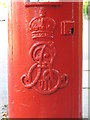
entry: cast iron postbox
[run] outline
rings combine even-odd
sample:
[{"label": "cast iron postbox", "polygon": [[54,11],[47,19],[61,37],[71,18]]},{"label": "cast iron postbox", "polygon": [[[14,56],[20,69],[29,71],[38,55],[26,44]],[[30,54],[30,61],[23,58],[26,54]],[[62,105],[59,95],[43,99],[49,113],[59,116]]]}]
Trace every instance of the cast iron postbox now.
[{"label": "cast iron postbox", "polygon": [[9,106],[9,118],[81,118],[82,110],[82,103],[81,99],[82,95],[82,66],[82,3],[80,2],[34,2],[25,1],[21,2],[16,2],[12,0],[9,15],[9,31],[8,54],[8,72]]}]

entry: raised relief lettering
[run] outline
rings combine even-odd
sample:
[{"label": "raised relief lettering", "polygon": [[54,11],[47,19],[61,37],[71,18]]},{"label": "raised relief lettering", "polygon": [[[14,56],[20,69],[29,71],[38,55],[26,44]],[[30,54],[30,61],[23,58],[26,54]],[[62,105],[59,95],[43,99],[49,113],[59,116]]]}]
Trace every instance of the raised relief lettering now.
[{"label": "raised relief lettering", "polygon": [[48,41],[44,39],[45,40],[39,40],[39,38],[53,38],[53,34],[56,24],[54,20],[52,18],[46,17],[46,11],[45,13],[44,9],[40,9],[40,12],[39,17],[32,19],[30,23],[30,30],[32,34],[32,39],[38,38],[38,42],[35,42],[30,49],[29,53],[31,56],[34,62],[34,63],[30,68],[28,72],[28,74],[23,75],[22,78],[23,85],[27,88],[35,88],[39,93],[44,94],[51,94],[55,92],[60,88],[61,88],[65,87],[68,83],[68,78],[67,74],[65,74],[61,75],[58,70],[54,69],[53,66],[54,59],[56,55],[56,51],[55,46],[53,41]]}]

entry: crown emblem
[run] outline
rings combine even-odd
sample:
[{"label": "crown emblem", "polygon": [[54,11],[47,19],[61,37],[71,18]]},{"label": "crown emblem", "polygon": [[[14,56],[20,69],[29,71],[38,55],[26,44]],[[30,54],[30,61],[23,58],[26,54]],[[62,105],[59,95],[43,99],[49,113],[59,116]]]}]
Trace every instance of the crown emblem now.
[{"label": "crown emblem", "polygon": [[39,17],[33,18],[30,23],[29,26],[30,24],[30,30],[32,33],[32,38],[34,39],[35,38],[39,38],[46,37],[53,38],[53,34],[56,24],[56,23],[52,18],[48,17],[46,17],[46,13],[42,8],[39,13]]}]

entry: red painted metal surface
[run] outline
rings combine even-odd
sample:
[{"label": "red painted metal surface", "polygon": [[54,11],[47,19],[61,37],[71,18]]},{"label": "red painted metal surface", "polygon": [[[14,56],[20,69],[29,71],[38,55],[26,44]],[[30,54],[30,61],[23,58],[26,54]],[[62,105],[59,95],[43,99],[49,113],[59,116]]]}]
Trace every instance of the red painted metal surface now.
[{"label": "red painted metal surface", "polygon": [[80,118],[82,114],[82,103],[81,99],[82,95],[82,55],[82,3],[76,2],[50,3],[36,3],[32,3],[26,4],[23,2],[13,2],[12,0],[9,15],[9,30],[8,53],[8,81],[9,99],[8,97],[9,103],[9,118]]}]

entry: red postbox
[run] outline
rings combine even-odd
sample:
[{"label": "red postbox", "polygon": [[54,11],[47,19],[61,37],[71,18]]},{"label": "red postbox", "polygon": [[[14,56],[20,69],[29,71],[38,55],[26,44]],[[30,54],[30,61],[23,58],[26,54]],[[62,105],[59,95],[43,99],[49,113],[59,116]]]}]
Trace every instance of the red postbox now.
[{"label": "red postbox", "polygon": [[9,15],[9,31],[8,54],[8,74],[9,104],[9,118],[81,118],[82,112],[82,99],[81,101],[82,95],[82,57],[82,3],[78,2],[30,2],[28,1],[16,2],[12,0]]}]

